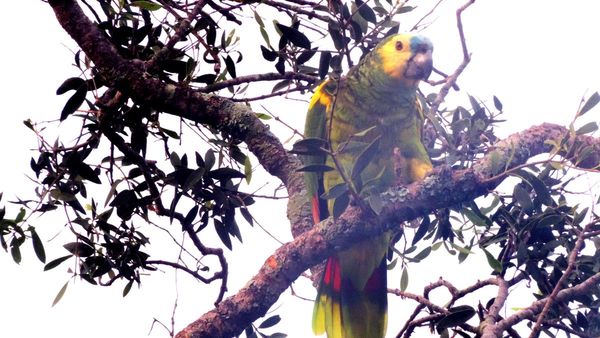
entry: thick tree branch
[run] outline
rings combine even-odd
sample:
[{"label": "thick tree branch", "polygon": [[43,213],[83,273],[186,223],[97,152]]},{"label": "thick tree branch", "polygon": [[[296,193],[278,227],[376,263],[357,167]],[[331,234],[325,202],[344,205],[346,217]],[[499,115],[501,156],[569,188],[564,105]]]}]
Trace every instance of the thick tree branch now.
[{"label": "thick tree branch", "polygon": [[245,142],[267,172],[279,178],[287,188],[289,197],[288,218],[297,226],[293,229],[294,234],[301,233],[312,226],[309,215],[310,211],[303,194],[304,182],[302,174],[296,171],[300,164],[299,160],[286,152],[278,138],[269,131],[269,127],[262,122],[247,105],[234,102],[228,99],[212,94],[206,94],[192,88],[167,84],[145,72],[146,64],[138,60],[128,60],[119,55],[116,49],[95,24],[90,21],[76,2],[72,0],[51,0],[50,3],[61,26],[75,41],[101,72],[106,83],[126,93],[135,100],[146,103],[161,111],[212,127]]},{"label": "thick tree branch", "polygon": [[[239,334],[248,324],[264,315],[281,294],[302,272],[323,260],[336,250],[347,248],[353,243],[375,236],[396,225],[439,208],[451,206],[484,195],[499,184],[504,177],[497,172],[497,167],[509,169],[526,162],[529,158],[553,150],[545,141],[549,139],[559,140],[569,133],[567,128],[550,124],[542,124],[510,136],[496,145],[494,150],[480,160],[470,169],[453,172],[446,168],[437,168],[434,173],[421,182],[416,182],[406,187],[396,187],[382,194],[382,198],[386,203],[379,218],[379,222],[374,222],[357,207],[349,207],[335,223],[330,219],[325,220],[290,243],[285,244],[270,257],[259,271],[241,291],[225,300],[213,310],[205,314],[178,334],[178,338],[232,336]],[[600,141],[588,136],[577,136],[573,144],[586,145],[600,150]],[[586,165],[593,166],[598,164],[600,153],[592,160],[586,161]]]},{"label": "thick tree branch", "polygon": [[299,163],[295,157],[287,154],[277,137],[269,131],[269,127],[261,122],[247,105],[237,104],[226,98],[202,93],[189,87],[167,84],[145,72],[146,65],[141,60],[128,60],[122,57],[111,43],[95,24],[90,21],[76,2],[72,0],[49,0],[58,21],[66,32],[72,37],[100,71],[105,82],[110,86],[125,92],[135,100],[148,104],[160,111],[188,119],[219,130],[245,142],[264,168],[271,174],[279,178],[287,186],[290,195],[302,189],[302,180],[294,179],[295,169]]}]

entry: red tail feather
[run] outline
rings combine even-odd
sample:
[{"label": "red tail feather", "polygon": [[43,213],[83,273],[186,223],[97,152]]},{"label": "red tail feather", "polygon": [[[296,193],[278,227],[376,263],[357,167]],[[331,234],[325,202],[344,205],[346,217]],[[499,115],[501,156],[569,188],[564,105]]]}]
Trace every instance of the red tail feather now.
[{"label": "red tail feather", "polygon": [[318,196],[313,196],[312,201],[312,215],[314,224],[316,224],[320,222],[321,220],[320,213],[320,209],[319,204],[320,206],[320,201]]}]

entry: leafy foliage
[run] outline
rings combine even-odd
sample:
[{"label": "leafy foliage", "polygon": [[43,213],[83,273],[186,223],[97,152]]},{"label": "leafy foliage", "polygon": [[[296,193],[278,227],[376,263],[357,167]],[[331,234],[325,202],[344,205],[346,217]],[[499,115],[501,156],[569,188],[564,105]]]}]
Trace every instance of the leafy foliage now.
[{"label": "leafy foliage", "polygon": [[[18,264],[22,261],[21,248],[29,239],[36,256],[48,271],[74,259],[78,264],[74,275],[92,284],[110,285],[117,279],[127,280],[123,295],[148,272],[163,264],[183,269],[204,283],[222,281],[217,301],[221,300],[227,287],[227,263],[222,249],[234,250],[234,240],[243,241],[239,215],[252,226],[255,222],[249,208],[258,196],[244,190],[254,171],[247,144],[242,143],[237,134],[225,132],[199,117],[178,119],[165,113],[161,105],[119,88],[118,81],[127,81],[125,70],[104,69],[80,51],[75,54],[76,77],[68,77],[55,92],[59,95],[71,93],[61,111],[56,113],[58,137],[54,143],[47,142],[47,124],[24,121],[38,139],[38,153],[29,163],[37,181],[36,200],[17,200],[22,207],[14,218],[6,218],[4,207],[0,209],[0,244]],[[399,31],[400,22],[414,9],[399,1],[328,1],[329,8],[320,2],[251,1],[229,2],[199,1],[185,5],[177,1],[97,0],[87,7],[97,26],[122,57],[143,63],[148,77],[205,94],[209,94],[244,103],[297,92],[304,93],[328,75],[335,78],[360,60],[379,40]],[[496,96],[491,99],[493,108],[473,96],[467,96],[468,105],[433,109],[437,93],[419,95],[425,118],[424,143],[436,166],[447,166],[455,170],[470,169],[486,154],[491,158],[495,176],[489,182],[509,177],[510,187],[490,191],[489,196],[424,215],[412,231],[407,226],[390,254],[390,269],[401,269],[400,292],[408,290],[410,264],[425,262],[432,253],[442,248],[462,262],[475,254],[485,255],[489,268],[484,273],[515,284],[523,280],[535,281],[534,298],[543,299],[558,289],[574,288],[600,272],[597,215],[570,192],[576,178],[572,168],[589,162],[595,148],[574,142],[576,136],[596,132],[597,123],[589,123],[575,129],[575,118],[567,135],[545,141],[552,149],[547,159],[508,170],[511,159],[527,151],[516,144],[510,155],[495,153],[496,129],[504,106]],[[574,300],[553,303],[541,326],[545,333],[557,328],[583,337],[600,335],[599,304],[600,290],[596,285]],[[340,216],[349,205],[363,199],[377,214],[386,201],[369,190],[372,181],[361,182],[361,174],[370,161],[379,141],[360,142],[369,129],[357,134],[352,146],[361,151],[347,181],[332,188],[322,196],[334,200],[334,219]],[[454,295],[451,301],[438,308],[427,306],[432,315],[427,322],[440,335],[477,336],[476,326],[493,305],[456,305],[464,295]],[[30,215],[63,212],[72,237],[63,246],[65,253],[48,261],[42,240],[29,220]],[[181,227],[168,227],[169,234],[179,233],[190,239],[197,251],[173,263],[150,256],[150,231],[176,220]],[[304,139],[295,143],[291,152],[299,156],[332,154],[326,140]],[[280,315],[273,315],[245,328],[246,337],[285,337],[283,333],[263,333],[279,324]],[[597,92],[582,104],[576,116],[587,114],[600,102]],[[250,48],[243,44],[245,29],[261,36],[262,42]],[[323,172],[336,169],[326,166],[304,166],[301,171]],[[67,281],[54,299],[55,305],[67,291]],[[216,256],[218,263],[205,265],[203,257]],[[243,134],[243,121],[218,121],[222,124],[239,124]],[[261,60],[259,68],[243,62]],[[191,244],[175,243],[185,252]],[[257,118],[266,120],[271,117],[257,112]],[[184,143],[192,144],[194,150],[181,148]],[[576,249],[583,238],[586,250]],[[117,77],[116,86],[107,80]],[[212,234],[220,243],[209,241]],[[571,252],[580,253],[571,261]]]}]

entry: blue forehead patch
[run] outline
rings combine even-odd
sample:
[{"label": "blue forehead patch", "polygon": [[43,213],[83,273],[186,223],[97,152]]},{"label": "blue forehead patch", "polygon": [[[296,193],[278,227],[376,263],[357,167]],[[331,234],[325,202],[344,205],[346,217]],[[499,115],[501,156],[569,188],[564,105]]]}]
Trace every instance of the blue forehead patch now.
[{"label": "blue forehead patch", "polygon": [[411,37],[410,41],[411,51],[416,52],[420,52],[424,50],[433,50],[433,46],[431,42],[428,38],[422,36],[416,35],[412,37]]}]

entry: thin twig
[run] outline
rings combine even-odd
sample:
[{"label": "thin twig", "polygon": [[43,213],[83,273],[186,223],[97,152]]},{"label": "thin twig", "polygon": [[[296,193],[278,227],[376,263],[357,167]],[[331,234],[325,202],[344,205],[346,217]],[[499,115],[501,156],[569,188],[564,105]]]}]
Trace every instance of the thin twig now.
[{"label": "thin twig", "polygon": [[304,86],[300,86],[267,94],[248,98],[231,98],[230,100],[233,102],[247,102],[261,100],[268,98],[279,96],[291,93],[291,92],[307,90],[311,88],[313,86],[311,85],[306,85]]},{"label": "thin twig", "polygon": [[306,15],[309,19],[316,18],[322,21],[327,23],[331,18],[331,17],[325,15],[317,14],[316,10],[312,6],[311,9],[313,11],[303,9],[302,7],[278,2],[271,0],[262,0],[261,3],[275,8],[280,11],[286,11],[288,10],[295,13]]},{"label": "thin twig", "polygon": [[200,281],[207,284],[215,280],[221,277],[216,274],[208,278],[202,276],[196,271],[194,271],[183,265],[176,263],[168,261],[160,260],[149,260],[144,263],[147,265],[164,265],[172,267],[176,269],[184,271]]},{"label": "thin twig", "polygon": [[218,82],[198,89],[198,91],[203,92],[212,92],[229,87],[230,86],[239,85],[245,83],[253,83],[261,81],[290,80],[301,80],[309,82],[309,84],[315,83],[318,79],[318,77],[300,73],[294,72],[285,72],[284,74],[276,73],[255,74],[253,75],[241,76],[228,80]]},{"label": "thin twig", "polygon": [[412,31],[416,30],[419,25],[420,25],[422,21],[434,13],[437,8],[444,0],[439,0],[431,9],[430,11],[420,18],[410,30],[411,31]]},{"label": "thin twig", "polygon": [[463,28],[462,19],[462,13],[470,6],[476,1],[474,0],[469,0],[468,2],[459,8],[456,12],[457,21],[457,25],[458,31],[463,53],[463,60],[457,68],[454,73],[447,77],[444,84],[438,93],[435,100],[432,103],[430,107],[430,111],[434,113],[436,112],[451,88],[455,85],[457,80],[459,76],[464,70],[470,62],[471,58],[467,48],[466,41]]},{"label": "thin twig", "polygon": [[197,2],[197,3],[193,9],[186,18],[180,21],[173,35],[161,50],[156,53],[152,58],[152,59],[148,61],[146,65],[149,70],[153,68],[170,54],[176,43],[182,41],[185,37],[186,34],[188,34],[191,23],[200,13],[202,8],[205,4],[205,0],[202,0]]}]

